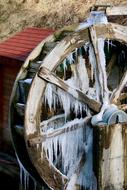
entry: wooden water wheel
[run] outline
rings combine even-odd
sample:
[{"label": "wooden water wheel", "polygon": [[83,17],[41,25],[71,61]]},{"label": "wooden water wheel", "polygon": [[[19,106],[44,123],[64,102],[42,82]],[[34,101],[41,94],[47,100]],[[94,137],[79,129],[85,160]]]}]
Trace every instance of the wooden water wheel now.
[{"label": "wooden water wheel", "polygon": [[[29,157],[32,163],[39,175],[45,182],[49,188],[57,190],[64,189],[68,190],[73,189],[83,189],[112,188],[116,189],[117,181],[111,179],[109,184],[104,183],[104,177],[100,176],[106,172],[99,165],[102,160],[104,152],[102,148],[105,148],[105,143],[100,143],[98,146],[102,152],[98,162],[98,171],[94,171],[93,158],[93,142],[95,142],[93,136],[93,125],[102,130],[102,125],[105,129],[104,138],[109,138],[106,136],[107,130],[114,129],[118,125],[119,132],[122,136],[123,145],[125,146],[126,138],[124,134],[126,130],[126,99],[126,82],[127,84],[126,64],[122,64],[124,59],[126,63],[127,27],[100,20],[90,24],[86,23],[82,29],[81,25],[70,30],[68,29],[58,35],[58,37],[48,43],[47,41],[37,49],[35,49],[25,64],[18,76],[15,85],[16,87],[18,82],[18,89],[14,88],[11,105],[12,115],[20,113],[20,117],[22,113],[21,108],[22,105],[17,103],[19,99],[18,90],[20,87],[20,80],[28,80],[31,76],[31,66],[29,70],[31,59],[33,62],[33,67],[36,67],[34,71],[35,75],[32,81],[27,101],[25,113],[25,140]],[[120,180],[118,178],[119,187],[122,188],[127,184],[124,173]],[[52,49],[48,50],[45,56],[39,49],[45,50],[49,43],[53,45]],[[11,124],[12,132],[16,131],[15,124],[13,117]],[[110,158],[112,150],[112,143],[108,141],[110,149],[108,153]],[[123,174],[123,169],[116,167],[116,170],[112,169],[109,178],[114,174],[111,173],[119,169]],[[126,147],[121,146],[124,150],[121,157],[126,157]],[[40,64],[39,70],[35,65],[37,62],[42,64]],[[111,14],[112,9],[106,9],[108,14]],[[18,155],[23,160],[17,147]],[[126,170],[126,162],[124,159],[124,166]],[[41,62],[38,56],[42,55]],[[112,131],[110,138],[114,135]],[[102,134],[98,136],[103,138]],[[120,127],[124,125],[124,128]]]},{"label": "wooden water wheel", "polygon": [[[24,114],[26,103],[26,101],[30,86],[34,76],[36,73],[43,59],[48,53],[59,41],[61,39],[73,31],[76,26],[71,27],[71,26],[62,29],[56,32],[55,33],[44,40],[36,47],[28,57],[23,65],[20,70],[15,81],[10,101],[9,120],[11,134],[12,138],[12,142],[19,162],[20,162],[21,170],[24,169],[28,172],[33,179],[40,183],[42,187],[46,190],[47,186],[40,177],[37,172],[30,160],[29,155],[26,148],[24,134]],[[41,187],[37,187],[38,189],[42,189]]]}]

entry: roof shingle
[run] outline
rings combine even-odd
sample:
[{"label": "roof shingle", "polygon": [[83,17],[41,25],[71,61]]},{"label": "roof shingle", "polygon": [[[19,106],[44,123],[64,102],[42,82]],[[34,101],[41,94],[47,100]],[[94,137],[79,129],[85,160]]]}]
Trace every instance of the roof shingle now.
[{"label": "roof shingle", "polygon": [[36,27],[32,28],[28,28],[23,31],[20,32],[16,34],[10,38],[5,41],[1,43],[0,44],[0,56],[11,58],[24,61],[32,50],[44,39],[53,33],[54,31],[51,29],[35,28]]}]

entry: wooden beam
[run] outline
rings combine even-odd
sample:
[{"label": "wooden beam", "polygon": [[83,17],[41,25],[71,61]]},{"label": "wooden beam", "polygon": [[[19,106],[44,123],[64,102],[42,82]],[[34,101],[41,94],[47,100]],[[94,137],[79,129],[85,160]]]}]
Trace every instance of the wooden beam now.
[{"label": "wooden beam", "polygon": [[112,101],[113,103],[117,103],[119,97],[122,91],[127,83],[127,72],[126,70],[121,80],[119,85],[116,90],[112,96],[111,102]]},{"label": "wooden beam", "polygon": [[[99,78],[99,75],[101,68],[99,55],[98,44],[98,40],[97,42],[98,39],[96,31],[96,28],[93,26],[92,25],[89,29],[90,33],[90,39],[93,46],[94,51],[96,59],[96,71],[98,74],[97,75],[97,79],[96,77],[97,82],[99,85],[99,91],[100,99],[102,102],[103,99],[101,91],[101,82]],[[104,85],[104,80],[103,83]],[[104,88],[105,90],[105,85]]]},{"label": "wooden beam", "polygon": [[100,103],[90,98],[81,91],[73,87],[72,87],[68,84],[63,81],[63,80],[58,77],[52,72],[48,69],[44,67],[41,67],[41,68],[38,73],[38,76],[44,80],[53,84],[65,91],[69,94],[75,98],[79,101],[83,102],[83,103],[88,105],[93,111],[98,112],[100,111],[101,105]]},{"label": "wooden beam", "polygon": [[[48,129],[48,126],[52,124],[50,123],[53,123],[55,120],[55,122],[63,119],[64,121],[65,119],[65,114],[58,114],[60,115],[56,115],[52,117],[47,120],[45,120],[40,123],[40,127],[42,128],[45,127],[45,129]],[[47,127],[46,128],[46,126],[47,126]]]},{"label": "wooden beam", "polygon": [[127,15],[127,6],[126,5],[124,6],[120,6],[116,7],[118,6],[114,7],[108,7],[106,10],[106,15],[109,16],[114,16],[123,15]]},{"label": "wooden beam", "polygon": [[[49,132],[44,132],[40,135],[36,137],[34,137],[28,140],[28,144],[31,146],[33,146],[39,144],[43,142],[47,139],[55,137],[61,135],[65,133],[68,133],[76,130],[84,126],[80,125],[78,125],[79,123],[79,121],[76,121],[74,125],[73,123],[71,126],[71,122],[72,122],[74,121],[70,121],[70,124],[69,126],[68,124],[69,122],[62,126],[64,127],[53,130],[55,131]],[[86,124],[90,121],[90,117],[86,117],[85,119],[84,117],[84,124]]]},{"label": "wooden beam", "polygon": [[127,104],[120,104],[122,105],[118,105],[118,108],[124,111],[127,111]]}]

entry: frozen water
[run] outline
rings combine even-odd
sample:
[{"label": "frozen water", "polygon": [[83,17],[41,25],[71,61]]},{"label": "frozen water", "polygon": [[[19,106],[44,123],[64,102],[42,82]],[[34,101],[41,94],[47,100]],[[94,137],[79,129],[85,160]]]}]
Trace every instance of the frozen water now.
[{"label": "frozen water", "polygon": [[[96,190],[97,188],[97,183],[96,178],[93,171],[93,154],[92,156],[93,148],[93,130],[86,123],[82,117],[82,112],[90,113],[87,106],[83,104],[73,97],[66,92],[58,88],[51,84],[48,84],[45,91],[45,102],[51,110],[52,108],[57,109],[58,104],[63,108],[65,120],[60,121],[59,119],[56,126],[52,121],[47,128],[46,123],[42,128],[45,133],[49,134],[60,128],[66,129],[66,132],[47,139],[42,144],[42,149],[44,148],[46,152],[48,158],[51,163],[55,165],[58,169],[70,179],[69,184],[68,182],[66,190],[76,190],[76,185],[83,186],[83,189]],[[91,68],[91,80],[96,83],[90,88],[89,82],[90,83],[84,57],[82,56],[81,49],[75,49],[75,51],[69,54],[63,62],[64,76],[66,76],[67,69],[67,60],[70,65],[72,76],[67,80],[64,81],[71,86],[78,89],[87,94],[92,98],[99,101],[103,104],[101,112],[97,115],[95,119],[101,119],[104,111],[109,103],[109,92],[107,86],[107,80],[105,60],[104,45],[104,39],[98,39],[99,59],[98,68],[93,47],[90,43],[86,43],[84,46],[86,53],[89,49],[89,60]],[[78,26],[77,30],[81,30],[85,28],[94,24],[101,23],[107,23],[107,19],[103,12],[98,12],[93,11],[87,21]],[[71,121],[66,120],[71,113],[75,113],[75,118],[79,114],[81,118],[76,118]],[[80,160],[83,154],[85,152],[85,159],[83,164],[80,168]],[[79,167],[81,171],[77,171]]]},{"label": "frozen water", "polygon": [[101,24],[105,23],[109,22],[108,21],[106,16],[102,10],[102,12],[100,11],[91,11],[90,15],[87,19],[87,20],[82,23],[80,23],[80,24],[76,30],[79,31],[77,30],[82,30],[94,24],[103,23]]},{"label": "frozen water", "polygon": [[26,170],[18,158],[18,162],[20,167],[20,190],[28,190],[29,186],[29,177],[30,177],[28,172]]},{"label": "frozen water", "polygon": [[[80,185],[84,185],[84,179],[85,181],[86,188],[86,186],[91,188],[93,183],[93,178],[95,182],[95,177],[93,171],[92,150],[92,129],[89,128],[83,118],[79,119],[78,120],[77,118],[72,121],[67,122],[67,123],[62,127],[67,129],[70,127],[77,127],[77,129],[73,131],[70,131],[50,139],[48,139],[44,142],[42,146],[46,150],[48,159],[57,166],[58,163],[61,159],[60,171],[65,174],[70,178],[70,181],[67,187],[68,190],[70,190],[73,186],[73,190],[75,187],[75,183],[77,183]],[[82,169],[80,173],[79,174],[75,174],[76,167],[80,167],[77,164],[79,161],[83,152],[87,153],[86,154],[86,160]],[[83,171],[83,176],[82,174]],[[95,188],[95,183],[94,186]]]},{"label": "frozen water", "polygon": [[[93,95],[91,96],[96,98],[93,99],[97,99],[95,100],[100,101],[100,94],[99,81],[97,67],[96,59],[93,47],[91,43],[89,43],[89,61],[91,65],[91,79],[93,80],[95,77],[95,84],[94,88],[96,93],[95,95],[95,97],[93,93],[92,92]],[[89,96],[91,93],[91,89],[89,89],[90,91]],[[92,91],[94,92],[93,89]]]}]

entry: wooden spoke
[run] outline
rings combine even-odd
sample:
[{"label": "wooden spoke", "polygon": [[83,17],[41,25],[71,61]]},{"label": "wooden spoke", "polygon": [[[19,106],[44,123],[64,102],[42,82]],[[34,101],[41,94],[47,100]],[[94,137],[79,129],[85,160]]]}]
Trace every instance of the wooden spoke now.
[{"label": "wooden spoke", "polygon": [[127,99],[127,93],[121,93],[118,99],[120,101],[125,100],[123,99]]},{"label": "wooden spoke", "polygon": [[[100,91],[99,93],[100,97],[100,101],[104,100],[103,99],[102,95],[103,96],[105,94],[106,90],[107,87],[105,86],[103,69],[102,70],[102,65],[100,63],[99,52],[98,47],[98,43],[97,39],[98,41],[96,30],[97,29],[93,26],[92,26],[88,29],[90,30],[90,34],[91,42],[92,42],[95,54],[96,60],[97,74],[98,72],[97,78],[97,80],[96,78],[98,85],[99,83],[99,91]],[[100,81],[99,75],[100,75],[101,72],[102,74],[102,79],[100,79],[104,81]],[[101,93],[102,89],[101,83],[103,83],[103,94]]]},{"label": "wooden spoke", "polygon": [[123,105],[118,105],[118,108],[124,111],[127,111],[127,104],[121,104]]},{"label": "wooden spoke", "polygon": [[101,107],[100,103],[92,99],[91,99],[81,91],[75,88],[70,86],[70,85],[66,83],[61,79],[54,74],[55,73],[50,72],[50,70],[44,67],[41,67],[41,68],[38,73],[38,76],[43,79],[55,85],[65,91],[78,100],[86,104],[94,111],[98,112],[100,111],[100,107]]},{"label": "wooden spoke", "polygon": [[125,71],[125,72],[119,84],[119,85],[115,91],[112,96],[111,102],[116,103],[117,103],[119,97],[122,91],[127,83],[127,71]]},{"label": "wooden spoke", "polygon": [[65,114],[60,114],[55,116],[54,116],[47,120],[45,120],[40,123],[40,126],[43,130],[43,126],[45,129],[48,129],[48,125],[50,125],[50,123],[54,122],[55,120],[55,122],[62,119],[65,119]]},{"label": "wooden spoke", "polygon": [[127,99],[127,93],[121,93],[117,100],[117,103],[115,103],[119,106],[123,106],[119,104],[123,103],[121,102]]},{"label": "wooden spoke", "polygon": [[[66,124],[64,125],[63,126],[62,128],[54,129],[54,131],[50,132],[42,132],[40,136],[35,137],[28,140],[28,144],[31,146],[42,143],[43,142],[47,139],[51,138],[67,133],[74,131],[84,126],[82,125],[78,125],[79,123],[79,121],[76,121],[75,124],[71,124],[73,125],[70,124],[74,121],[71,121]],[[90,117],[86,117],[84,120],[84,124],[86,124],[90,121]]]}]

